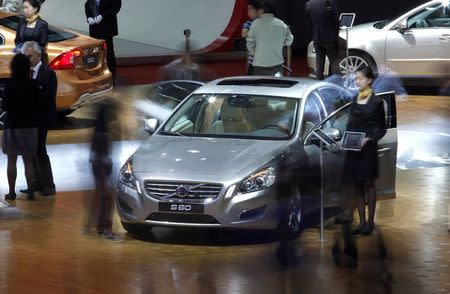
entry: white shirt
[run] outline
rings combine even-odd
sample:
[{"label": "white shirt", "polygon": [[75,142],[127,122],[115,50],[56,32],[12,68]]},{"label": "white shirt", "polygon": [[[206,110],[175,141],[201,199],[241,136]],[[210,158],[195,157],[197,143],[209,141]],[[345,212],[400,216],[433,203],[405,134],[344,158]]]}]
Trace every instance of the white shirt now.
[{"label": "white shirt", "polygon": [[36,65],[36,66],[30,69],[34,72],[33,73],[32,79],[34,79],[34,81],[37,77],[39,70],[42,65],[42,61],[41,61],[37,64]]},{"label": "white shirt", "polygon": [[247,47],[250,52],[254,52],[253,66],[266,67],[270,67],[280,65],[284,63],[284,60],[282,52],[284,46],[291,46],[294,38],[288,26],[284,22],[277,18],[272,14],[264,14],[254,21],[251,26],[247,38]]}]

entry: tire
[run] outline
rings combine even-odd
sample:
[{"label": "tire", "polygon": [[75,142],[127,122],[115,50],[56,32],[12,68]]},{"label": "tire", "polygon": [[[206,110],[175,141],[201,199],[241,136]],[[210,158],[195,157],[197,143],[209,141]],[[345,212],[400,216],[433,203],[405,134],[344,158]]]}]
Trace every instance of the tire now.
[{"label": "tire", "polygon": [[[366,53],[358,51],[350,50],[349,52],[349,56],[342,58],[339,63],[339,68],[341,71],[341,73],[345,73],[342,71],[345,70],[345,63],[348,59],[348,64],[351,68],[352,72],[355,72],[363,66],[363,65],[371,67],[374,72],[377,73],[378,71],[377,66],[375,62],[371,56]],[[354,62],[357,61],[356,63]]]},{"label": "tire", "polygon": [[374,72],[376,76],[378,71],[375,61],[367,54],[363,52],[356,51],[350,50],[348,56],[340,60],[339,64],[339,68],[341,75],[345,77],[344,80],[344,87],[355,90],[357,89],[356,84],[356,72],[365,66],[370,67]]},{"label": "tire", "polygon": [[280,210],[280,221],[279,226],[277,230],[277,235],[282,239],[294,240],[298,238],[301,234],[303,229],[303,198],[299,188],[297,185],[292,185],[286,190],[288,196],[284,200]]},{"label": "tire", "polygon": [[151,231],[152,227],[148,225],[141,224],[137,224],[131,223],[121,222],[125,230],[130,234],[135,235],[139,235]]}]

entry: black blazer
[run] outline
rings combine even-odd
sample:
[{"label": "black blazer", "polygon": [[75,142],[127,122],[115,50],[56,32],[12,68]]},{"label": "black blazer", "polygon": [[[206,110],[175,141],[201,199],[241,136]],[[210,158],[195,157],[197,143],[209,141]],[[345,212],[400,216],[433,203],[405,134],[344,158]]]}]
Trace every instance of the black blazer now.
[{"label": "black blazer", "polygon": [[23,80],[11,79],[7,81],[2,102],[2,110],[6,111],[5,124],[4,129],[26,128],[34,128],[39,126],[39,106],[40,102],[39,89],[36,81],[29,79]]},{"label": "black blazer", "polygon": [[313,34],[313,40],[318,43],[337,42],[339,35],[339,28],[340,24],[337,6],[335,0],[311,0],[306,3],[305,9],[306,11],[306,18],[308,25],[312,26]]},{"label": "black blazer", "polygon": [[48,43],[48,23],[40,18],[36,19],[36,23],[35,27],[32,32],[32,36],[30,37],[25,36],[25,31],[27,24],[26,20],[24,19],[19,22],[19,25],[16,33],[15,44],[16,46],[21,43],[23,43],[27,41],[35,41],[39,43],[41,47],[45,50],[46,47]]},{"label": "black blazer", "polygon": [[57,117],[56,103],[57,89],[57,78],[55,72],[51,68],[44,64],[42,64],[37,74],[36,81],[39,87],[40,104],[39,108],[40,118],[40,123],[41,127],[48,128],[52,126],[56,123]]},{"label": "black blazer", "polygon": [[98,11],[97,12],[96,5],[96,0],[87,0],[85,4],[85,10],[86,18],[94,18],[98,15],[102,15],[103,19],[99,24],[90,25],[89,30],[90,36],[95,38],[102,39],[106,39],[118,35],[118,28],[117,15],[121,8],[122,3],[121,0],[100,0]]}]

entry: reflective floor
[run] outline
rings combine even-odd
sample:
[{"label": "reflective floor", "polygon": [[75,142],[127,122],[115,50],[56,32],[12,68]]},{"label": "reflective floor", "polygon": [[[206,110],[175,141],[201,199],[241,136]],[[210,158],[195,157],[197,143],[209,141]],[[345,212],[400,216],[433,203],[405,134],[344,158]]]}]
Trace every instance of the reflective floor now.
[{"label": "reflective floor", "polygon": [[[124,242],[105,241],[93,235],[82,235],[80,231],[83,218],[83,199],[92,196],[93,185],[88,166],[89,147],[88,143],[93,120],[93,109],[86,108],[76,112],[49,134],[49,153],[52,161],[58,193],[55,197],[45,198],[39,197],[34,203],[20,198],[12,208],[0,203],[0,293],[425,293],[450,293],[450,237],[449,230],[450,188],[450,97],[437,97],[413,96],[398,102],[399,114],[399,151],[397,181],[397,199],[379,202],[376,221],[378,228],[374,236],[357,238],[360,251],[359,267],[355,270],[336,268],[332,261],[331,248],[340,228],[331,221],[326,223],[325,242],[320,242],[318,227],[308,228],[293,244],[291,267],[281,265],[276,255],[280,244],[267,233],[249,232],[220,232],[205,230],[158,229],[137,239],[128,236],[115,218],[115,229],[125,238]],[[116,135],[114,150],[117,166],[139,145],[132,114],[125,110],[120,119],[122,133]],[[5,156],[0,155],[0,193],[6,193]],[[132,89],[125,89],[117,98],[129,106]],[[384,241],[387,254],[385,259],[380,258],[380,240]],[[23,171],[19,169],[18,189],[24,187]]]}]

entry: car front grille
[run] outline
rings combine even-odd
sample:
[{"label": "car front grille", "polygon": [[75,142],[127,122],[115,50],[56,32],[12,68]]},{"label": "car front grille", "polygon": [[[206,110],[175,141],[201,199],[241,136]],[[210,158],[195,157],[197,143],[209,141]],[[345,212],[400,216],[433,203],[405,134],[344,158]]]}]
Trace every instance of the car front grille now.
[{"label": "car front grille", "polygon": [[167,182],[157,181],[145,181],[145,190],[148,195],[159,200],[198,200],[213,199],[219,196],[222,189],[222,184],[198,183]]},{"label": "car front grille", "polygon": [[155,212],[148,216],[146,220],[153,221],[173,223],[200,224],[220,224],[215,218],[209,215],[199,214],[185,214],[171,213]]}]

